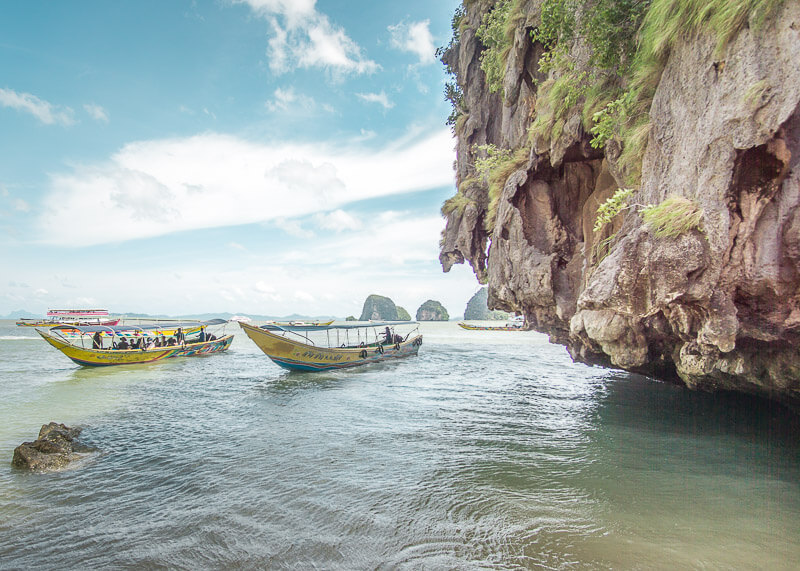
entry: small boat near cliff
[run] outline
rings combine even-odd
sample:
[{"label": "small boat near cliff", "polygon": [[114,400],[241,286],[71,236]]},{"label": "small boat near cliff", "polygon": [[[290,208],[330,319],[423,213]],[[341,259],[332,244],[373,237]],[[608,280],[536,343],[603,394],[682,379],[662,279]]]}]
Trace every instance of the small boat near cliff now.
[{"label": "small boat near cliff", "polygon": [[[290,370],[309,371],[321,371],[346,368],[416,355],[422,343],[422,336],[418,330],[419,323],[407,321],[351,323],[345,324],[272,326],[268,329],[239,322],[239,326],[271,360],[280,366]],[[406,333],[401,332],[406,328],[411,329]]]},{"label": "small boat near cliff", "polygon": [[16,326],[23,327],[49,327],[59,325],[102,325],[113,326],[118,325],[120,318],[114,318],[110,316],[108,310],[104,309],[52,309],[47,311],[47,319],[40,319],[22,318],[16,322]]},{"label": "small boat near cliff", "polygon": [[524,326],[524,316],[515,316],[508,320],[504,326],[482,326],[469,324],[465,322],[458,322],[458,325],[462,328],[468,330],[493,331],[525,331]]},{"label": "small boat near cliff", "polygon": [[[217,319],[208,321],[171,322],[167,324],[146,324],[122,326],[84,325],[60,325],[46,329],[36,330],[45,340],[77,364],[84,366],[109,366],[147,363],[175,357],[187,357],[212,354],[227,350],[232,343],[233,335],[224,333],[225,320]],[[206,328],[223,326],[219,336]]]}]

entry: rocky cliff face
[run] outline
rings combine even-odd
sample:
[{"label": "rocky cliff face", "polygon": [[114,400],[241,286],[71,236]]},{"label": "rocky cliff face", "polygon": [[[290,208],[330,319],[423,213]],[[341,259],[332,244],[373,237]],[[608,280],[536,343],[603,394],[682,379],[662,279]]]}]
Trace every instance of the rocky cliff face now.
[{"label": "rocky cliff face", "polygon": [[[667,56],[649,107],[649,130],[632,203],[658,205],[670,197],[685,197],[702,212],[699,226],[672,236],[659,236],[633,206],[600,231],[593,231],[598,206],[630,182],[628,168],[620,159],[621,143],[612,139],[596,150],[576,105],[550,137],[528,137],[537,115],[537,92],[547,79],[537,64],[546,47],[529,36],[541,23],[541,0],[516,1],[517,17],[501,90],[490,94],[479,59],[484,48],[475,31],[496,2],[475,0],[466,3],[459,40],[443,55],[463,92],[463,113],[456,124],[457,152],[456,176],[464,207],[450,210],[439,256],[445,272],[455,263],[470,263],[479,281],[489,284],[489,307],[522,313],[534,329],[549,333],[553,342],[565,344],[575,360],[608,365],[682,382],[695,389],[745,391],[800,406],[800,168],[800,3],[785,1],[776,16],[761,27],[744,25],[722,46],[710,32],[679,38]],[[486,180],[475,175],[480,145],[528,151],[505,180],[495,207],[494,224],[486,228],[490,199]],[[570,48],[576,66],[588,65],[580,38]]]}]

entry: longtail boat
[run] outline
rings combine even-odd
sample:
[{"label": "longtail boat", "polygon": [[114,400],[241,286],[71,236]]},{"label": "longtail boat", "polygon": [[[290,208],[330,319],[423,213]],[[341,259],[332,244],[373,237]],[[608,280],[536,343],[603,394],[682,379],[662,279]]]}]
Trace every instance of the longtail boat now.
[{"label": "longtail boat", "polygon": [[40,319],[22,318],[16,322],[16,326],[25,327],[49,327],[57,325],[104,325],[113,326],[119,324],[120,318],[114,318],[110,316],[108,310],[102,309],[52,309],[47,311],[47,319]]},{"label": "longtail boat", "polygon": [[227,350],[232,343],[233,334],[225,335],[224,328],[219,337],[206,331],[207,327],[224,326],[228,322],[221,319],[206,321],[195,321],[119,326],[88,325],[84,326],[60,325],[46,329],[36,330],[45,340],[77,364],[85,366],[105,366],[147,363],[175,357],[184,357],[213,354]]},{"label": "longtail boat", "polygon": [[525,331],[524,326],[524,319],[521,315],[508,320],[504,326],[484,326],[474,325],[463,322],[458,322],[458,325],[462,328],[466,330],[495,331]]},{"label": "longtail boat", "polygon": [[[280,366],[290,370],[309,371],[321,371],[346,368],[416,355],[422,343],[422,336],[418,331],[418,323],[411,321],[393,321],[389,322],[367,322],[332,325],[298,325],[272,326],[268,329],[239,322],[239,326],[271,360]],[[407,327],[411,330],[403,336],[402,330]]]}]

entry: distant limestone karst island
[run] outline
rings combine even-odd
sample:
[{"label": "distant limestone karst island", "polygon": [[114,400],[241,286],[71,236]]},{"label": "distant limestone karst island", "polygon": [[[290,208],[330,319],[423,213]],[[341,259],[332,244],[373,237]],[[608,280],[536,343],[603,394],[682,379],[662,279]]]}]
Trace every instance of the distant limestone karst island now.
[{"label": "distant limestone karst island", "polygon": [[[410,320],[411,316],[407,310],[400,306],[396,306],[392,299],[376,294],[372,294],[367,297],[364,303],[361,315],[359,319],[363,321],[372,320],[384,320],[388,321],[405,320]],[[449,315],[447,311],[440,302],[432,300],[427,300],[418,309],[416,313],[416,319],[419,321],[449,321]]]},{"label": "distant limestone karst island", "polygon": [[488,307],[488,287],[481,287],[470,299],[467,304],[465,309],[464,316],[464,320],[506,320],[510,316],[507,312],[496,310],[490,310]]}]

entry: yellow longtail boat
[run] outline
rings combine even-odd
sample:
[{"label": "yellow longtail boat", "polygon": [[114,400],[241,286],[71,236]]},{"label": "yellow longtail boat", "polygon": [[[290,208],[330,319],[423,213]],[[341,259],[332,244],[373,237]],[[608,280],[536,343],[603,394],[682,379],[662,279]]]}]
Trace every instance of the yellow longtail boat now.
[{"label": "yellow longtail boat", "polygon": [[[227,350],[233,341],[233,334],[226,335],[222,332],[219,337],[206,332],[207,327],[224,326],[228,321],[219,319],[201,322],[171,322],[167,324],[147,324],[123,326],[81,326],[61,325],[47,329],[35,329],[45,340],[77,364],[85,366],[105,366],[147,363],[175,357],[185,357],[211,354]],[[170,345],[155,345],[162,339],[167,342],[167,338],[175,342]],[[132,342],[136,347],[130,348]]]},{"label": "yellow longtail boat", "polygon": [[[290,370],[309,371],[321,371],[345,368],[416,355],[422,343],[422,335],[418,333],[418,322],[375,322],[320,326],[312,325],[277,326],[272,323],[259,327],[239,322],[240,327],[271,360],[280,366]],[[415,326],[405,335],[398,333],[396,327]]]}]

